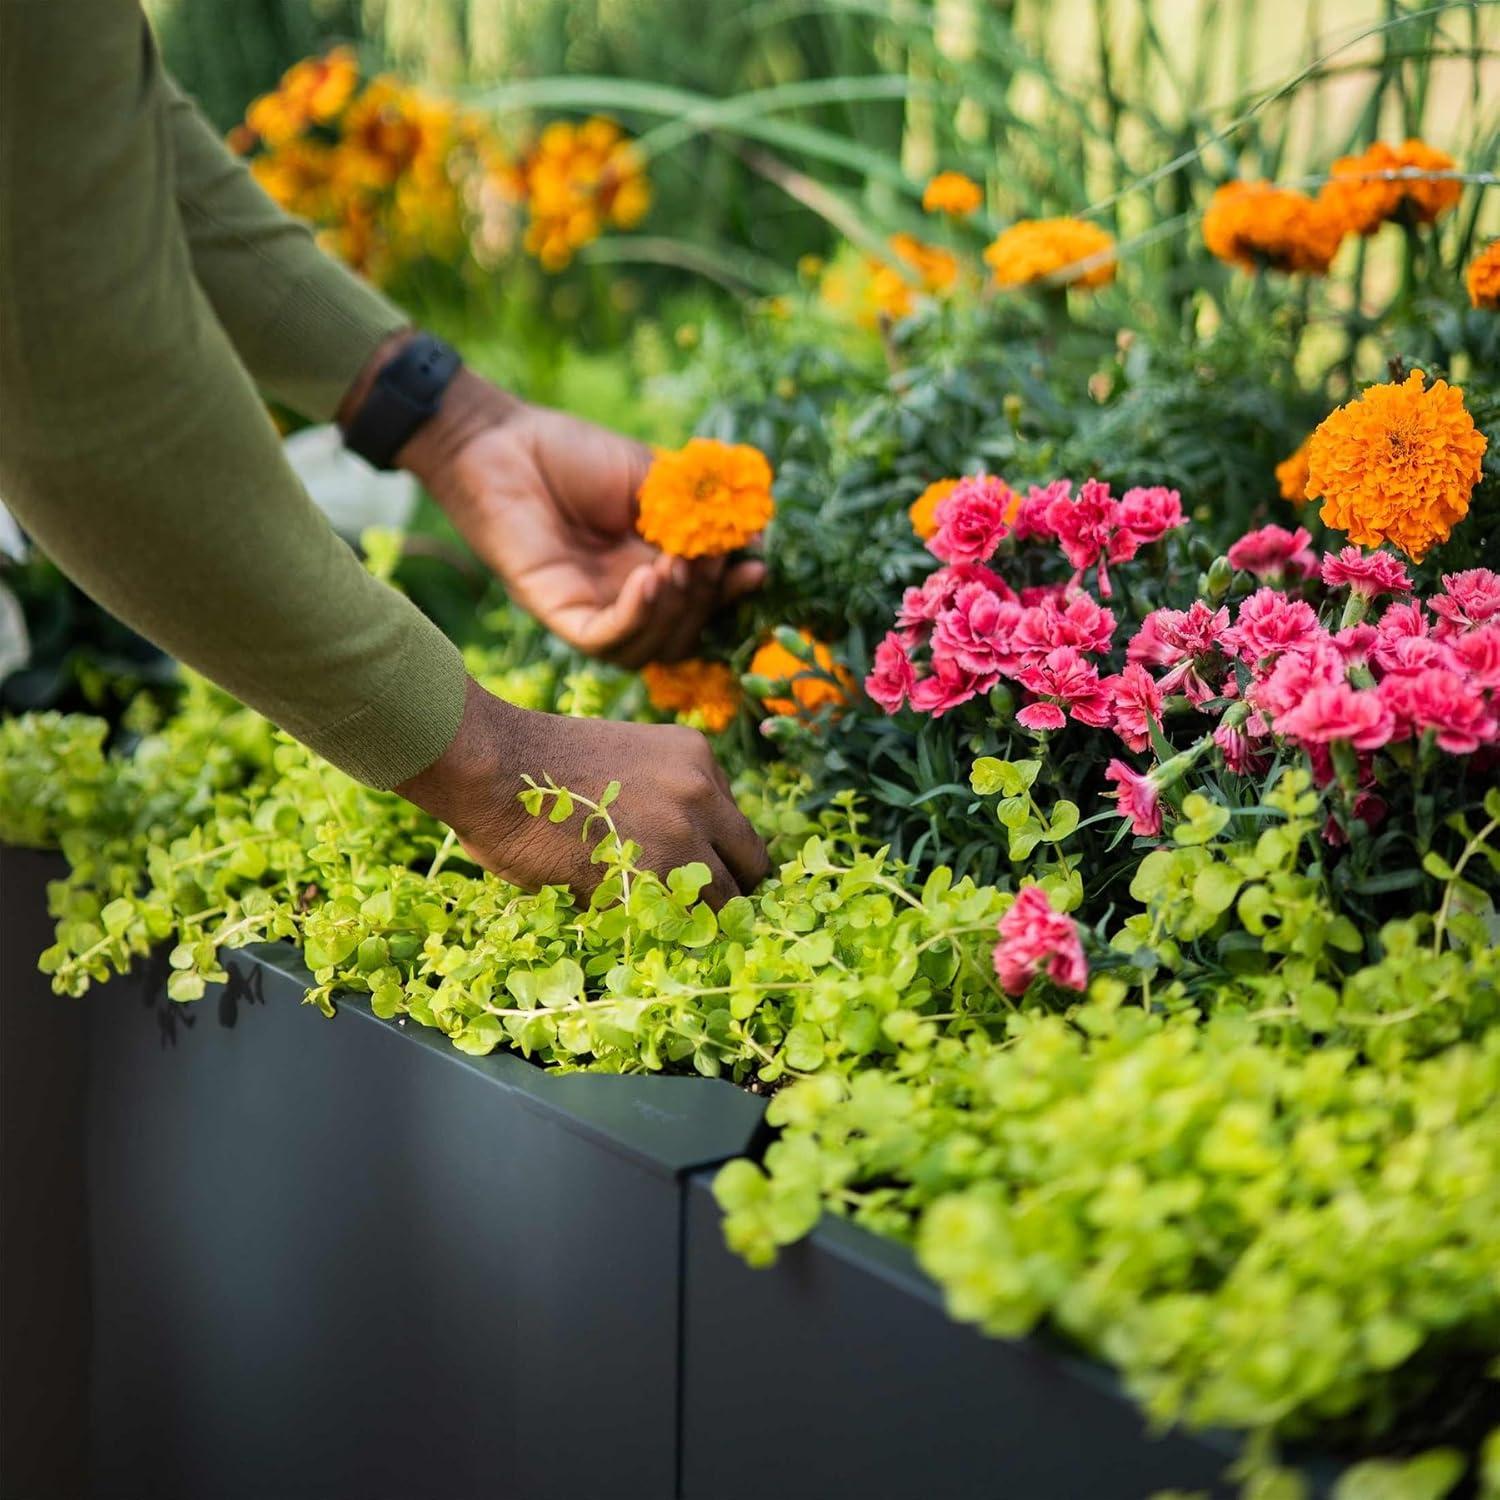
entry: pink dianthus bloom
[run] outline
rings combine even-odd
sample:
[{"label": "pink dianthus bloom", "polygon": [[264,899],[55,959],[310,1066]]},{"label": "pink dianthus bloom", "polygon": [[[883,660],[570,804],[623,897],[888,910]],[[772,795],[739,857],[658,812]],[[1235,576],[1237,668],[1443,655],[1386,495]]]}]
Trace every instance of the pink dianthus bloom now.
[{"label": "pink dianthus bloom", "polygon": [[1109,699],[1097,669],[1072,646],[1054,648],[1042,661],[1020,671],[1017,679],[1040,700],[1028,705],[1017,714],[1017,721],[1032,730],[1050,730],[1063,728],[1066,712],[1080,722],[1097,727],[1107,725],[1111,718]]},{"label": "pink dianthus bloom", "polygon": [[1071,645],[1083,652],[1101,654],[1110,651],[1116,626],[1115,615],[1084,592],[1076,591],[1064,599],[1054,595],[1025,610],[1017,625],[1013,639],[1014,647],[1018,657],[1037,659],[1059,645]]},{"label": "pink dianthus bloom", "polygon": [[1339,553],[1325,556],[1321,566],[1321,579],[1330,588],[1348,587],[1351,593],[1368,601],[1385,594],[1406,593],[1411,591],[1412,581],[1404,565],[1391,554],[1378,551],[1366,553],[1354,546],[1346,546]]},{"label": "pink dianthus bloom", "polygon": [[993,955],[994,968],[1004,991],[1013,996],[1022,995],[1039,972],[1062,987],[1082,992],[1087,982],[1087,966],[1076,924],[1065,914],[1057,911],[1044,891],[1036,885],[1022,888],[1009,910],[998,920],[997,929],[1000,938]]},{"label": "pink dianthus bloom", "polygon": [[1075,583],[1089,567],[1098,566],[1098,587],[1102,597],[1109,598],[1112,592],[1107,571],[1109,563],[1127,561],[1136,554],[1139,543],[1134,533],[1124,524],[1120,502],[1112,496],[1107,484],[1091,479],[1082,484],[1077,498],[1060,497],[1052,502],[1047,511],[1047,523],[1075,571]]},{"label": "pink dianthus bloom", "polygon": [[1242,660],[1253,666],[1297,646],[1305,644],[1323,632],[1316,614],[1305,602],[1292,599],[1273,588],[1261,588],[1240,604],[1234,628],[1228,634],[1227,639]]},{"label": "pink dianthus bloom", "polygon": [[1343,681],[1315,686],[1295,705],[1275,718],[1275,728],[1278,733],[1301,744],[1328,744],[1345,741],[1361,751],[1377,749],[1389,742],[1395,727],[1392,712],[1377,691],[1356,689]]},{"label": "pink dianthus bloom", "polygon": [[1294,532],[1273,524],[1247,533],[1229,548],[1227,557],[1232,567],[1248,572],[1263,581],[1301,580],[1311,576],[1317,569],[1316,560],[1310,549],[1311,535],[1306,529],[1299,527]]},{"label": "pink dianthus bloom", "polygon": [[1153,721],[1159,725],[1162,717],[1163,694],[1155,681],[1140,663],[1128,663],[1122,672],[1104,680],[1110,693],[1116,733],[1132,751],[1143,752],[1151,743],[1150,726]]},{"label": "pink dianthus bloom", "polygon": [[1179,492],[1162,486],[1131,488],[1119,499],[1121,524],[1132,533],[1138,546],[1143,547],[1151,544],[1185,523]]},{"label": "pink dianthus bloom", "polygon": [[1282,654],[1267,671],[1257,677],[1246,696],[1253,707],[1274,719],[1295,708],[1313,689],[1345,683],[1347,664],[1336,643],[1326,635],[1314,637],[1298,648]]},{"label": "pink dianthus bloom", "polygon": [[1112,795],[1116,798],[1120,815],[1130,821],[1132,832],[1138,836],[1153,837],[1161,833],[1162,815],[1157,784],[1150,775],[1137,773],[1119,759],[1111,759],[1106,768],[1105,779],[1115,785],[1117,789]]},{"label": "pink dianthus bloom", "polygon": [[1486,568],[1478,568],[1443,576],[1444,592],[1434,596],[1429,602],[1434,612],[1440,616],[1438,633],[1445,636],[1471,629],[1489,622],[1500,623],[1500,574]]},{"label": "pink dianthus bloom", "polygon": [[1390,670],[1399,661],[1397,650],[1400,642],[1410,639],[1428,639],[1432,633],[1432,627],[1420,600],[1412,599],[1391,604],[1385,610],[1376,627],[1376,636],[1369,652],[1370,659],[1383,670]]},{"label": "pink dianthus bloom", "polygon": [[1269,757],[1264,748],[1265,736],[1252,733],[1249,724],[1235,725],[1222,723],[1214,730],[1213,738],[1223,757],[1227,769],[1238,775],[1255,775],[1265,770],[1269,763]]},{"label": "pink dianthus bloom", "polygon": [[1013,535],[1017,541],[1036,539],[1053,539],[1055,535],[1049,520],[1051,506],[1054,501],[1066,498],[1071,492],[1071,483],[1066,480],[1056,480],[1045,486],[1032,486],[1017,508],[1013,524]]},{"label": "pink dianthus bloom", "polygon": [[1500,692],[1500,623],[1480,626],[1453,640],[1451,648],[1458,667],[1473,688],[1483,691]]},{"label": "pink dianthus bloom", "polygon": [[959,587],[950,606],[940,614],[932,635],[931,646],[934,664],[947,657],[964,671],[981,675],[1006,671],[1013,662],[1012,636],[1024,613],[1020,605],[997,594],[981,583],[968,583]]},{"label": "pink dianthus bloom", "polygon": [[1497,723],[1494,711],[1455,671],[1442,667],[1428,667],[1419,671],[1394,673],[1381,680],[1377,692],[1395,717],[1395,739],[1434,731],[1437,745],[1452,754],[1468,754],[1496,738]]},{"label": "pink dianthus bloom", "polygon": [[865,691],[887,714],[895,714],[908,698],[916,682],[915,672],[901,637],[891,630],[875,649],[873,669],[865,681]]},{"label": "pink dianthus bloom", "polygon": [[1214,696],[1215,688],[1204,674],[1210,672],[1216,675],[1222,663],[1221,652],[1230,627],[1228,608],[1210,609],[1202,600],[1195,600],[1187,611],[1160,608],[1146,616],[1137,634],[1127,645],[1127,661],[1169,668],[1159,685],[1165,695],[1184,692],[1193,703],[1200,704]]},{"label": "pink dianthus bloom", "polygon": [[1003,599],[1015,599],[1014,593],[999,575],[981,564],[959,564],[937,569],[920,586],[905,589],[895,623],[907,645],[913,647],[925,641],[940,615],[952,606],[959,590],[967,584],[980,583]]},{"label": "pink dianthus bloom", "polygon": [[977,674],[966,671],[950,658],[934,659],[932,672],[915,683],[909,695],[913,709],[939,717],[982,693],[988,692],[998,682],[998,673]]},{"label": "pink dianthus bloom", "polygon": [[1018,498],[1002,480],[986,476],[964,478],[940,504],[936,517],[939,529],[927,542],[928,550],[942,560],[953,564],[982,563],[989,559],[1010,531],[1009,515]]},{"label": "pink dianthus bloom", "polygon": [[1342,629],[1332,635],[1333,642],[1348,667],[1365,664],[1368,660],[1379,637],[1374,625],[1362,622]]}]

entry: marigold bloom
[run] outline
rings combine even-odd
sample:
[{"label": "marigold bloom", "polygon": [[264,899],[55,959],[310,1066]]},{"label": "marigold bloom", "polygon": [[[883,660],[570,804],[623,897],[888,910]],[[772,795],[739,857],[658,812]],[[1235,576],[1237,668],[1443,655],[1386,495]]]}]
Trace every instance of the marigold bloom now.
[{"label": "marigold bloom", "polygon": [[638,532],[649,542],[674,555],[690,558],[726,553],[749,542],[771,520],[775,508],[771,492],[772,470],[764,455],[751,446],[695,437],[682,450],[658,452],[639,491]]},{"label": "marigold bloom", "polygon": [[1275,473],[1281,497],[1295,505],[1301,505],[1307,501],[1308,460],[1307,455],[1312,435],[1308,435],[1292,454],[1275,466]]},{"label": "marigold bloom", "polygon": [[941,247],[927,245],[908,234],[898,233],[889,237],[888,246],[895,258],[914,272],[921,287],[914,287],[900,269],[873,259],[869,263],[870,281],[869,296],[878,314],[894,321],[910,316],[916,309],[917,292],[936,297],[945,296],[956,285],[959,275],[959,261],[952,252]]},{"label": "marigold bloom", "polygon": [[787,682],[791,697],[767,697],[763,706],[772,714],[810,716],[825,706],[840,707],[848,701],[855,680],[846,666],[836,662],[828,645],[818,641],[805,629],[797,633],[812,650],[812,664],[805,661],[771,637],[758,648],[750,662],[749,673],[774,682]]},{"label": "marigold bloom", "polygon": [[1037,886],[1027,886],[1018,893],[1013,904],[999,920],[997,930],[1000,940],[992,955],[996,973],[1004,990],[1013,997],[1022,994],[1039,973],[1063,987],[1082,992],[1087,982],[1087,965],[1075,922],[1065,914],[1057,911],[1044,890]]},{"label": "marigold bloom", "polygon": [[958,486],[960,481],[956,479],[942,479],[929,485],[909,508],[908,514],[914,533],[925,542],[938,531],[937,508]]},{"label": "marigold bloom", "polygon": [[1002,232],[984,252],[984,260],[992,268],[997,284],[1005,288],[1044,282],[1092,288],[1106,284],[1115,278],[1114,238],[1096,224],[1074,218],[1065,217],[1036,220],[1021,220]]},{"label": "marigold bloom", "polygon": [[1206,245],[1217,258],[1251,271],[1263,267],[1287,272],[1326,273],[1342,239],[1342,226],[1325,207],[1301,192],[1278,188],[1271,183],[1235,181],[1218,187],[1203,218],[1202,229]]},{"label": "marigold bloom", "polygon": [[674,714],[711,733],[722,732],[737,716],[741,698],[738,681],[730,667],[722,662],[693,659],[672,663],[651,663],[642,668],[641,673],[651,705],[660,711]]},{"label": "marigold bloom", "polygon": [[1411,592],[1412,581],[1404,566],[1390,554],[1379,552],[1365,553],[1354,547],[1346,547],[1337,554],[1325,556],[1321,566],[1321,579],[1330,588],[1348,587],[1353,594],[1370,601],[1383,594]]},{"label": "marigold bloom", "polygon": [[981,187],[964,174],[952,170],[939,173],[928,182],[923,192],[922,203],[923,210],[930,213],[944,213],[956,218],[964,218],[976,211],[984,200]]},{"label": "marigold bloom", "polygon": [[1500,311],[1500,239],[1494,240],[1470,262],[1466,272],[1466,284],[1471,304],[1476,308]]},{"label": "marigold bloom", "polygon": [[1388,540],[1418,562],[1434,544],[1443,542],[1468,511],[1470,494],[1478,481],[1487,442],[1464,407],[1462,391],[1440,379],[1424,390],[1424,372],[1414,370],[1403,383],[1372,386],[1358,399],[1336,410],[1317,428],[1310,442],[1308,497],[1322,499],[1321,519],[1360,545],[1373,548]]},{"label": "marigold bloom", "polygon": [[1457,164],[1452,157],[1414,138],[1397,147],[1378,141],[1361,154],[1338,159],[1332,166],[1330,178],[1319,193],[1319,200],[1344,231],[1369,236],[1385,222],[1408,213],[1415,221],[1431,223],[1457,203],[1462,193],[1462,183],[1448,178],[1391,178],[1387,174],[1407,170],[1427,172],[1452,172]]}]

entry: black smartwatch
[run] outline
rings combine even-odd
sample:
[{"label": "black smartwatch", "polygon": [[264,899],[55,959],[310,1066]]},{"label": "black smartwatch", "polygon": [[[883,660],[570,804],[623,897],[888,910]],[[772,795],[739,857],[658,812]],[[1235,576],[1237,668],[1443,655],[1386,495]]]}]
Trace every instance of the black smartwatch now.
[{"label": "black smartwatch", "polygon": [[423,424],[438,412],[445,391],[461,367],[460,355],[449,344],[433,335],[422,333],[412,338],[380,371],[363,402],[343,431],[344,445],[379,470],[395,469],[395,455]]}]

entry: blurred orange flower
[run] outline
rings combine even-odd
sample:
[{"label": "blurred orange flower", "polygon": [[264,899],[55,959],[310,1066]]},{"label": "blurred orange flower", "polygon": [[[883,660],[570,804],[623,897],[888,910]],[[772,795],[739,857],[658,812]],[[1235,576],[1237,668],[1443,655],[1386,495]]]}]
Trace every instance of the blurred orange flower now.
[{"label": "blurred orange flower", "polygon": [[836,662],[828,645],[818,641],[805,629],[797,632],[811,650],[812,663],[803,660],[773,637],[759,646],[751,661],[748,672],[772,682],[788,684],[791,697],[766,697],[764,707],[772,714],[809,716],[826,706],[838,707],[848,702],[854,687],[854,679],[848,668]]},{"label": "blurred orange flower", "polygon": [[1293,453],[1275,466],[1275,474],[1282,498],[1296,505],[1305,504],[1307,497],[1309,435]]},{"label": "blurred orange flower", "polygon": [[1462,183],[1446,178],[1390,179],[1382,174],[1398,171],[1452,172],[1457,165],[1452,157],[1414,138],[1396,147],[1378,141],[1359,155],[1340,158],[1332,166],[1330,179],[1323,187],[1318,198],[1343,230],[1362,235],[1372,234],[1385,222],[1408,214],[1417,222],[1431,223],[1457,203],[1462,193]]},{"label": "blurred orange flower", "polygon": [[[1115,276],[1114,238],[1096,224],[1074,218],[1062,217],[1038,220],[1021,220],[1006,229],[984,252],[984,259],[994,272],[996,281],[1001,287],[1015,287],[1045,281],[1092,288],[1109,283]],[[1099,262],[1074,271],[1081,263],[1094,261],[1099,256]]]},{"label": "blurred orange flower", "polygon": [[737,678],[729,666],[721,662],[694,659],[673,663],[651,663],[641,670],[650,703],[660,711],[674,714],[696,727],[711,733],[721,733],[736,718],[742,697]]},{"label": "blurred orange flower", "polygon": [[938,507],[957,487],[960,481],[956,479],[943,479],[930,484],[909,508],[908,513],[913,530],[918,537],[925,541],[937,532],[936,512]]},{"label": "blurred orange flower", "polygon": [[1324,203],[1305,194],[1263,182],[1234,181],[1218,187],[1203,218],[1202,229],[1207,247],[1217,258],[1251,271],[1262,267],[1291,272],[1325,273],[1341,244],[1343,227]]},{"label": "blurred orange flower", "polygon": [[953,171],[944,171],[933,177],[927,184],[923,194],[922,205],[924,211],[931,213],[944,213],[956,218],[964,218],[976,211],[982,205],[983,195],[981,187],[964,174]]},{"label": "blurred orange flower", "polygon": [[1500,238],[1493,241],[1470,262],[1466,274],[1466,283],[1472,307],[1500,311]]}]

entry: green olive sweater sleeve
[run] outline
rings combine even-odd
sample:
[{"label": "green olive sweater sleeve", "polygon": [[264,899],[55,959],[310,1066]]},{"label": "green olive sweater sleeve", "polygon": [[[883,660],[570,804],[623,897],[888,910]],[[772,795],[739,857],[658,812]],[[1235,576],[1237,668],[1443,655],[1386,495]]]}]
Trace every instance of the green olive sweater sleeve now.
[{"label": "green olive sweater sleeve", "polygon": [[318,248],[306,223],[288,216],[264,193],[243,162],[233,155],[195,105],[164,77],[177,201],[196,277],[239,356],[262,390],[299,414],[327,421],[381,339],[407,324],[405,316],[367,284]]},{"label": "green olive sweater sleeve", "polygon": [[[432,763],[454,738],[466,680],[458,650],[406,600],[368,576],[298,485],[231,333],[271,386],[302,393],[320,411],[361,347],[355,327],[368,339],[382,323],[339,276],[329,280],[306,256],[265,251],[272,264],[255,288],[232,284],[279,234],[222,209],[179,208],[176,174],[179,118],[137,0],[0,0],[0,495],[55,562],[105,607],[365,782],[391,787]],[[225,201],[188,151],[195,203]]]}]

